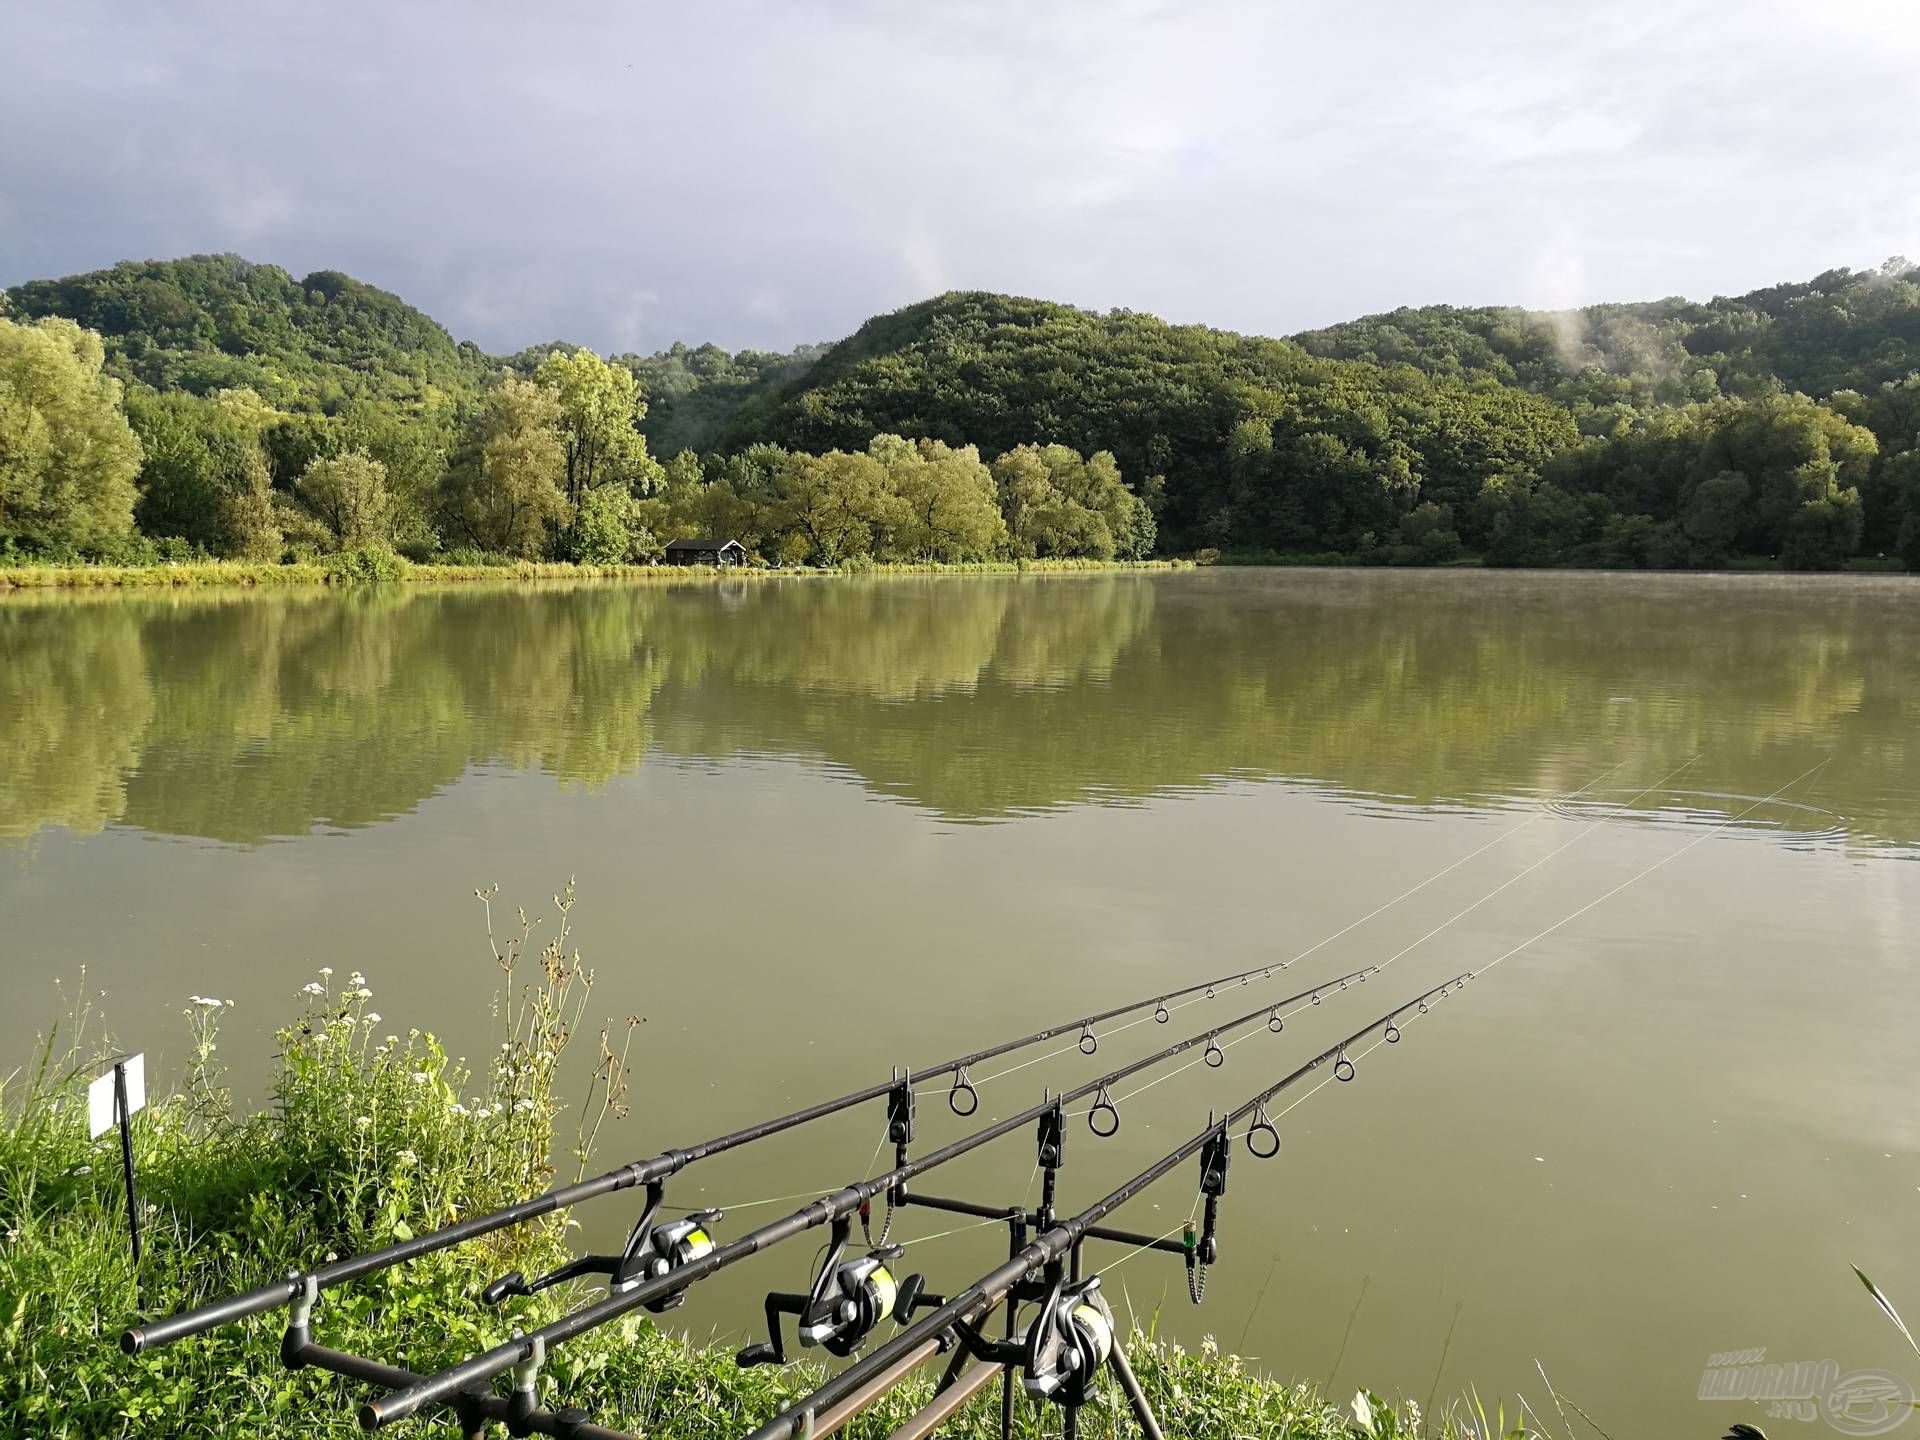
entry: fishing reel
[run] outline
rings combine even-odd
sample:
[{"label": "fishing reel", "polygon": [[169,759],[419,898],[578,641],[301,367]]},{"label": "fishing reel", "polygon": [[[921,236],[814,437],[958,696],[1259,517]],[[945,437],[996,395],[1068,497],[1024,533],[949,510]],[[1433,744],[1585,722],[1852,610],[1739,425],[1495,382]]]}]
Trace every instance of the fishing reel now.
[{"label": "fishing reel", "polygon": [[1075,1409],[1086,1402],[1100,1373],[1114,1353],[1115,1320],[1101,1292],[1098,1275],[1076,1285],[1055,1284],[1029,1328],[1020,1361],[1023,1387],[1030,1397]]},{"label": "fishing reel", "polygon": [[735,1358],[741,1368],[786,1361],[780,1317],[789,1313],[797,1318],[796,1330],[802,1347],[820,1347],[838,1358],[849,1358],[881,1322],[893,1316],[903,1323],[918,1306],[944,1304],[943,1298],[924,1293],[924,1278],[917,1273],[898,1280],[888,1265],[905,1254],[903,1246],[881,1246],[856,1259],[843,1259],[850,1235],[850,1222],[844,1218],[836,1221],[829,1246],[808,1294],[770,1292],[765,1303],[770,1340],[744,1347]]},{"label": "fishing reel", "polygon": [[[664,1193],[664,1182],[650,1182],[646,1206],[619,1255],[587,1254],[529,1282],[520,1271],[513,1271],[488,1285],[480,1297],[488,1306],[497,1306],[508,1298],[531,1295],[584,1275],[606,1276],[611,1294],[625,1293],[645,1282],[657,1280],[712,1253],[717,1247],[708,1230],[724,1216],[721,1210],[696,1211],[679,1220],[657,1225],[653,1222]],[[678,1307],[685,1298],[684,1290],[645,1303],[644,1308],[656,1315]]]}]

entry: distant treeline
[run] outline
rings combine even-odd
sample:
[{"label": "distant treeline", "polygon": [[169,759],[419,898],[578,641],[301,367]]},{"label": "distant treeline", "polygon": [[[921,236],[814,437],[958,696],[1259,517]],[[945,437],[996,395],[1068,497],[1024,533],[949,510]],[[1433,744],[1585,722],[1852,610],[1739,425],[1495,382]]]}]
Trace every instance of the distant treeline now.
[{"label": "distant treeline", "polygon": [[223,388],[211,396],[139,388],[129,397],[104,369],[101,338],[66,319],[20,325],[0,318],[0,551],[49,561],[226,558],[269,562],[368,550],[393,550],[416,559],[559,559],[599,565],[646,561],[675,537],[717,535],[740,539],[757,558],[787,564],[837,565],[859,560],[962,562],[1002,558],[1136,559],[1152,551],[1156,526],[1147,503],[1127,488],[1110,453],[1085,456],[1060,445],[1018,445],[987,464],[973,447],[879,434],[860,450],[805,454],[763,444],[705,460],[689,449],[661,465],[638,427],[646,408],[633,372],[585,350],[552,349],[525,379],[508,371],[446,417],[409,420],[354,406],[335,416],[278,411],[249,388]]},{"label": "distant treeline", "polygon": [[682,535],[730,535],[768,563],[1143,555],[1150,550],[1408,563],[1710,567],[1770,556],[1789,568],[1836,568],[1859,556],[1899,555],[1920,569],[1920,273],[1903,261],[1701,304],[1678,300],[1559,313],[1437,307],[1396,312],[1281,341],[982,293],[951,294],[871,321],[840,344],[781,355],[686,346],[608,359],[559,343],[494,360],[388,294],[331,271],[300,279],[232,257],[193,257],[17,286],[0,316],[0,553],[30,559],[277,558],[387,545],[415,558],[642,559]]}]

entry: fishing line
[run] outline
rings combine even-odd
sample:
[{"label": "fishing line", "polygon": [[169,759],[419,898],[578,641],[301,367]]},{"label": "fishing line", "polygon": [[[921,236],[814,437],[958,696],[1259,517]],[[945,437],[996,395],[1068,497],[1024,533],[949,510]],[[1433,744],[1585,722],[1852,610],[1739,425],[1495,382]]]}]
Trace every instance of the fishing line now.
[{"label": "fishing line", "polygon": [[1163,1241],[1182,1232],[1186,1224],[1190,1222],[1192,1213],[1190,1212],[1189,1221],[1184,1221],[1151,1240],[1126,1252],[1116,1259],[1092,1272],[1094,1275],[1104,1276],[1139,1255],[1153,1248]]},{"label": "fishing line", "polygon": [[711,1206],[707,1205],[692,1206],[663,1204],[660,1209],[692,1213],[699,1210],[714,1209],[729,1211],[741,1210],[803,1199],[812,1199],[832,1193],[843,1187],[836,1186],[823,1189],[818,1189],[738,1203]]},{"label": "fishing line", "polygon": [[[1111,1098],[1111,1102],[1116,1105],[1134,1097],[1166,1080],[1171,1079],[1187,1070],[1206,1061],[1205,1051],[1195,1059],[1184,1063],[1157,1078],[1119,1096]],[[1245,1041],[1266,1033],[1274,1033],[1269,1030],[1252,1030],[1218,1047],[1224,1052]],[[1276,1010],[1275,1016],[1282,1020],[1321,1002],[1316,998],[1297,1003],[1293,1008],[1283,1012]],[[1077,1118],[1089,1111],[1070,1111],[1069,1114]],[[1349,987],[1344,984],[1340,984],[1333,993]]]},{"label": "fishing line", "polygon": [[[1026,1069],[1032,1066],[1081,1049],[1081,1042],[1077,1037],[1072,1043],[973,1081],[977,1087]],[[1174,1004],[1161,1007],[1169,1017],[1193,1005],[1217,998],[1210,987],[1208,992]],[[1109,1039],[1147,1022],[1158,1018],[1157,1014],[1148,1014],[1106,1032],[1099,1038]],[[916,1095],[941,1093],[948,1087],[934,1086],[923,1090],[915,1091]],[[1283,970],[1295,962],[1291,960],[1273,965],[1271,971]],[[1247,977],[1241,977],[1239,983],[1243,985],[1248,983]]]},{"label": "fishing line", "polygon": [[[1471,973],[1476,979],[1498,964],[1537,943],[1626,889],[1702,844],[1719,832],[1736,824],[1754,810],[1771,802],[1831,763],[1831,755],[1768,796],[1762,798],[1653,863]],[[1268,1119],[1274,1122],[1285,1116],[1334,1080],[1329,1074]],[[1419,1008],[1397,1027],[1402,1031],[1430,1012]],[[1371,1042],[1352,1059],[1364,1058],[1385,1041],[1383,1037]]]},{"label": "fishing line", "polygon": [[[1576,835],[1438,925],[1381,963],[1380,968],[1385,968],[1468,915],[1576,844],[1589,837],[1597,827],[1582,830]],[[1697,753],[1682,765],[1613,810],[1608,819],[1625,813],[1649,795],[1668,787],[1669,782],[1696,763],[1702,756]]]},{"label": "fishing line", "polygon": [[[1275,969],[1284,969],[1310,956],[1364,924],[1398,905],[1493,848],[1518,835],[1552,814],[1555,806],[1561,806],[1587,792],[1625,766],[1628,761],[1624,759],[1595,776],[1576,790],[1560,795],[1522,823],[1502,832],[1475,849],[1434,873],[1287,960],[1276,965]],[[1073,1043],[1011,1066],[993,1074],[974,1081],[974,1085],[982,1085],[1068,1053],[1080,1047],[1078,1039]],[[1169,1014],[1214,997],[1210,992],[1165,1008]],[[1144,1016],[1108,1031],[1108,1036],[1121,1034],[1155,1017]],[[939,1093],[946,1087],[934,1086],[916,1091],[916,1095]],[[1673,773],[1676,775],[1701,758],[1698,754]],[[1630,804],[1652,792],[1650,788]],[[1466,912],[1454,920],[1462,918]]]},{"label": "fishing line", "polygon": [[909,1249],[913,1246],[990,1226],[1006,1225],[1007,1221],[1004,1217],[996,1216],[947,1230],[896,1242],[903,1249]]},{"label": "fishing line", "polygon": [[1497,845],[1521,833],[1549,815],[1554,805],[1562,805],[1588,791],[1628,763],[1623,759],[1579,788],[1542,807],[1536,814],[1519,825],[1503,832],[1476,849],[1309,948],[1294,957],[1295,961],[1309,956],[1363,924],[1397,905]]},{"label": "fishing line", "polygon": [[1509,950],[1473,973],[1480,974],[1522,950],[1560,929],[1635,883],[1689,852],[1722,831],[1736,824],[1757,809],[1773,801],[1790,789],[1829,765],[1834,757],[1830,756],[1769,795],[1754,802],[1745,809],[1721,822],[1694,839],[1629,878],[1532,937]]}]

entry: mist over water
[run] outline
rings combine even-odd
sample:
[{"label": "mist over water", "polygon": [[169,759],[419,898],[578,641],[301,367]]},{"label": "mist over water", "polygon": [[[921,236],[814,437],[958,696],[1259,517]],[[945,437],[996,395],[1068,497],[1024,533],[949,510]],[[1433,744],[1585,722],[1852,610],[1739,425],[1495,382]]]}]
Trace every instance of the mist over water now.
[{"label": "mist over water", "polygon": [[[1613,1433],[1718,1434],[1746,1412],[1694,1398],[1709,1353],[1765,1345],[1770,1359],[1900,1368],[1899,1341],[1847,1269],[1857,1261],[1897,1300],[1920,1294],[1914,1235],[1915,920],[1920,919],[1920,609],[1911,584],[1890,580],[1345,572],[1207,572],[1167,575],[759,581],[690,588],[591,586],[0,599],[0,894],[16,985],[0,1027],[0,1056],[21,1056],[82,963],[123,1040],[168,1075],[185,1042],[174,1014],[190,992],[237,999],[221,1043],[245,1092],[317,965],[365,969],[391,1026],[432,1028],[470,1056],[488,1044],[492,987],[471,889],[489,882],[530,907],[577,875],[579,939],[607,1015],[646,1015],[631,1117],[604,1158],[652,1152],[1008,1033],[1303,950],[1492,840],[1485,854],[1299,963],[1272,995],[1405,951],[1382,976],[1130,1101],[1115,1141],[1074,1133],[1062,1201],[1089,1200],[1221,1109],[1407,993],[1514,950],[1486,979],[1285,1117],[1278,1160],[1235,1159],[1218,1274],[1196,1311],[1174,1266],[1130,1259],[1112,1288],[1194,1344],[1208,1332],[1282,1373],[1325,1380],[1360,1299],[1335,1390],[1362,1384],[1427,1400],[1448,1328],[1459,1317],[1438,1389],[1543,1393],[1534,1360]],[[880,1111],[703,1164],[669,1197],[687,1204],[751,1201],[865,1173]],[[798,1249],[745,1264],[702,1286],[675,1322],[734,1334],[807,1265]],[[1170,1039],[1150,1023],[982,1089],[984,1120]],[[1031,1142],[1009,1139],[942,1178],[941,1190],[999,1200],[1029,1184]],[[1005,1253],[990,1230],[944,1235],[909,1254],[940,1290]],[[1194,1198],[1184,1174],[1121,1218],[1154,1234],[1178,1222]],[[632,1217],[606,1201],[584,1213],[590,1240],[614,1240]],[[1261,1003],[1253,990],[1177,1016],[1189,1028]],[[922,1149],[962,1130],[933,1098],[923,1105]],[[902,1218],[908,1237],[953,1229],[928,1213]],[[759,1207],[722,1222],[732,1235],[781,1211]],[[1536,938],[1624,881],[1620,894]]]}]

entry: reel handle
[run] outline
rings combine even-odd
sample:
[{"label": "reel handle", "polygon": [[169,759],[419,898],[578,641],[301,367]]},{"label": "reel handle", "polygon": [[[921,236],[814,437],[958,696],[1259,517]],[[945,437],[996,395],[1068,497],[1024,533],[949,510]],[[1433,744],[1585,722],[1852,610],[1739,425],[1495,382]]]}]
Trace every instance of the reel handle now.
[{"label": "reel handle", "polygon": [[489,1284],[481,1293],[482,1303],[490,1307],[498,1306],[508,1298],[528,1295],[533,1292],[526,1282],[523,1272],[515,1270]]}]

